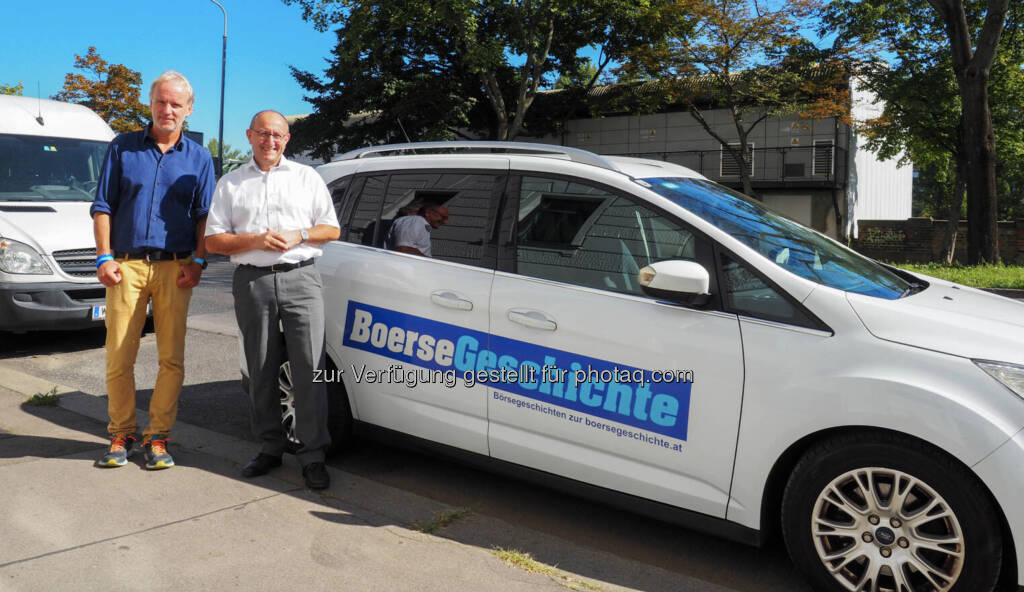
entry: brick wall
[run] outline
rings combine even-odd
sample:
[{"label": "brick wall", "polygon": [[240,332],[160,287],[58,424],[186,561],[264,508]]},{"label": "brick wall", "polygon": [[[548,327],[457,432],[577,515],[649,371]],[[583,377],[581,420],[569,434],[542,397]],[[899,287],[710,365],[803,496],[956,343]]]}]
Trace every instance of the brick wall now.
[{"label": "brick wall", "polygon": [[[942,247],[946,221],[927,218],[912,218],[905,220],[862,220],[858,222],[858,239],[853,240],[851,245],[855,250],[875,259],[896,262],[923,263],[941,261]],[[1000,258],[1004,263],[1024,264],[1024,220],[998,221]],[[966,263],[966,220],[960,220],[955,253],[955,260]]]}]

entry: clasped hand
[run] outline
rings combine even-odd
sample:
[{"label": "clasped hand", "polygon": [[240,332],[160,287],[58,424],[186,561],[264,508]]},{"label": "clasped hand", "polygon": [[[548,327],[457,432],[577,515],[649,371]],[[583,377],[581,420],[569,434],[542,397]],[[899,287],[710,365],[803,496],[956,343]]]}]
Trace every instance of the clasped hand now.
[{"label": "clasped hand", "polygon": [[296,246],[302,242],[301,232],[298,230],[276,231],[268,229],[262,235],[262,249],[271,251],[284,252]]}]

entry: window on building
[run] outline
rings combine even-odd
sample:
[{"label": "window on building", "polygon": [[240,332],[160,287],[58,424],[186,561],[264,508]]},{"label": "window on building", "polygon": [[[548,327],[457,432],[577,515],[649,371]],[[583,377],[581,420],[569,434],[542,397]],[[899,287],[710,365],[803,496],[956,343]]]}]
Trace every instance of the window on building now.
[{"label": "window on building", "polygon": [[815,140],[813,150],[813,161],[812,165],[813,175],[818,176],[832,176],[834,172],[834,140],[831,139],[827,140]]},{"label": "window on building", "polygon": [[[721,154],[720,177],[740,177],[740,167],[733,154],[729,149],[723,147]],[[747,143],[745,158],[749,163],[749,175],[754,175],[754,143]],[[739,149],[740,143],[729,143],[727,146],[732,149]]]}]

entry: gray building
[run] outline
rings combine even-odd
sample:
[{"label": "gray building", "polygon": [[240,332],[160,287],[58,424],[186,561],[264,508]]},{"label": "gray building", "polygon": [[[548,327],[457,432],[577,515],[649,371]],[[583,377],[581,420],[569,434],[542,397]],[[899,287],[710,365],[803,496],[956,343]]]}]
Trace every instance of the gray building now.
[{"label": "gray building", "polygon": [[[754,190],[768,206],[803,224],[837,238],[856,237],[856,221],[861,220],[901,220],[911,217],[912,167],[899,165],[898,159],[881,160],[865,149],[863,135],[857,131],[858,125],[880,113],[881,108],[870,93],[858,87],[854,78],[851,90],[852,105],[850,116],[852,127],[838,118],[808,119],[795,115],[768,118],[757,126],[747,138],[752,157],[749,170]],[[599,118],[568,119],[562,133],[520,140],[566,145],[602,154],[632,156],[659,159],[688,167],[715,181],[740,190],[742,184],[736,160],[687,111],[667,111],[646,115],[611,115]],[[720,136],[738,143],[738,136],[728,111],[723,108],[704,111],[704,117]],[[837,225],[837,209],[841,215]]]},{"label": "gray building", "polygon": [[[912,166],[899,166],[899,159],[881,160],[864,148],[864,138],[857,126],[881,113],[882,108],[870,93],[857,87],[856,79],[851,79],[851,117],[811,119],[794,115],[766,118],[746,138],[752,157],[749,170],[755,193],[771,208],[803,224],[838,239],[856,238],[858,220],[904,220],[911,216]],[[742,182],[736,161],[687,111],[667,109],[658,113],[644,115],[608,114],[602,117],[567,119],[561,133],[530,137],[522,134],[515,140],[570,146],[602,154],[651,158],[681,164],[725,185],[742,191]],[[704,117],[720,136],[738,144],[738,135],[727,109],[704,110]],[[615,92],[625,87],[596,87],[591,96]],[[558,103],[558,91],[548,91],[542,101]],[[320,164],[306,154],[293,157],[300,162]],[[289,116],[292,122],[305,116]],[[355,117],[373,117],[370,113]]]}]

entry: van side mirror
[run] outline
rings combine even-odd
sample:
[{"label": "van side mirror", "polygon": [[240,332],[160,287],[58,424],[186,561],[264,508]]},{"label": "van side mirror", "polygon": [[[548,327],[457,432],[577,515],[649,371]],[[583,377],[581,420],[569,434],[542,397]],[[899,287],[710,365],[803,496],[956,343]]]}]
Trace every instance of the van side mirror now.
[{"label": "van side mirror", "polygon": [[655,297],[693,306],[702,306],[710,300],[710,277],[708,272],[701,264],[691,261],[669,260],[654,263],[643,268],[638,273],[638,282],[645,294]]}]

